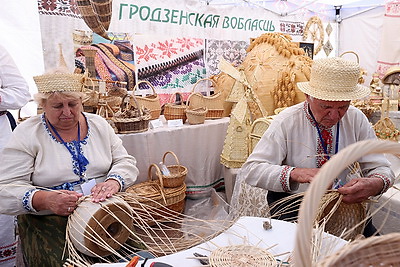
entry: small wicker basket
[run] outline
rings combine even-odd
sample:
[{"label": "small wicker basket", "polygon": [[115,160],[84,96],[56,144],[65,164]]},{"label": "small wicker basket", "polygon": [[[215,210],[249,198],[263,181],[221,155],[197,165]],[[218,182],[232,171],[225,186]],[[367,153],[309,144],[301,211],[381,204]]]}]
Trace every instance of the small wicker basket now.
[{"label": "small wicker basket", "polygon": [[[184,182],[186,178],[186,176],[188,172],[187,168],[185,166],[181,165],[175,153],[171,151],[166,151],[163,157],[162,163],[169,169],[170,175],[166,175],[162,174],[162,176],[164,187],[172,188],[181,186]],[[166,157],[169,153],[171,155],[175,158],[176,164],[172,165],[166,165],[165,163]]]},{"label": "small wicker basket", "polygon": [[[182,119],[183,123],[185,122],[187,118],[186,115],[185,111],[187,107],[184,103],[182,94],[178,92],[173,93],[170,98],[170,103],[166,103],[164,107],[164,116],[166,120]],[[178,94],[180,96],[180,100],[177,104],[174,100],[174,102],[172,102],[173,100]]]},{"label": "small wicker basket", "polygon": [[[164,185],[161,172],[156,164],[150,164],[148,171],[148,181],[133,185],[127,188],[126,192],[129,196],[134,198],[144,205],[139,205],[135,202],[129,201],[129,197],[124,198],[131,206],[137,210],[139,214],[142,213],[147,217],[149,213],[155,221],[163,218],[159,214],[164,214],[167,216],[173,216],[174,214],[169,213],[168,210],[174,211],[178,213],[182,213],[185,207],[186,189],[186,184],[184,183],[177,187],[169,188],[165,188]],[[155,168],[155,173],[158,179],[153,181],[153,176],[152,169]],[[146,206],[146,210],[142,209]]]},{"label": "small wicker basket", "polygon": [[198,124],[203,124],[205,121],[206,115],[208,111],[207,107],[205,107],[204,100],[203,101],[203,106],[198,107],[194,107],[194,106],[190,101],[191,96],[195,94],[199,96],[199,98],[203,99],[203,97],[201,94],[197,93],[192,93],[187,100],[188,106],[185,112],[186,112],[186,116],[189,123],[189,124],[193,125]]}]

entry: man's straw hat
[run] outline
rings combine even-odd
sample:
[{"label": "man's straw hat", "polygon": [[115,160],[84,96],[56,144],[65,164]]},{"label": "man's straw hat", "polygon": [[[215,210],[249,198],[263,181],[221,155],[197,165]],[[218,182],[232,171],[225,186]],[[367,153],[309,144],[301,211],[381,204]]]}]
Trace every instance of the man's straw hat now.
[{"label": "man's straw hat", "polygon": [[82,90],[84,79],[84,75],[80,74],[70,73],[68,70],[64,57],[63,58],[61,43],[59,46],[60,51],[59,60],[59,66],[54,70],[48,73],[38,76],[34,76],[33,78],[37,86],[39,93],[67,92],[81,92]]},{"label": "man's straw hat", "polygon": [[368,87],[358,84],[358,82],[360,75],[360,67],[358,63],[351,61],[345,60],[339,57],[332,57],[334,58],[319,59],[315,60],[312,66],[310,80],[309,82],[301,82],[297,83],[298,88],[304,93],[321,100],[334,101],[349,101],[364,98],[370,94],[370,90]]}]

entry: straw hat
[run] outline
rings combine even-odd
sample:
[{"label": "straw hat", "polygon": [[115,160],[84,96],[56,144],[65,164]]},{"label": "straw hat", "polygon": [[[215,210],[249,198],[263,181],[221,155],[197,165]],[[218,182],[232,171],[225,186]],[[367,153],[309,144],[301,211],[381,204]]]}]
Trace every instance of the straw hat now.
[{"label": "straw hat", "polygon": [[349,101],[364,98],[370,94],[370,89],[357,83],[360,76],[360,67],[358,63],[351,61],[345,60],[339,57],[332,57],[334,58],[319,59],[314,61],[311,71],[310,82],[301,82],[297,83],[298,88],[304,93],[316,98],[329,101]]},{"label": "straw hat", "polygon": [[59,63],[58,67],[42,75],[33,77],[38,89],[39,93],[67,92],[81,92],[83,87],[84,78],[84,74],[77,74],[69,72],[68,68],[63,55],[62,49],[62,45],[59,43]]}]

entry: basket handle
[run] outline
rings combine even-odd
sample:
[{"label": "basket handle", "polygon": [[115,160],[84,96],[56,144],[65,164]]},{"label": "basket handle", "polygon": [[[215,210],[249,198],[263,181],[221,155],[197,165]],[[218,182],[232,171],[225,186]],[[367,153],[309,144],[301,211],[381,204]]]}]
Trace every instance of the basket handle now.
[{"label": "basket handle", "polygon": [[172,104],[176,102],[172,100],[175,98],[176,100],[176,95],[179,95],[181,100],[180,103],[180,105],[184,105],[183,95],[179,92],[174,92],[176,93],[171,94],[169,101],[169,103],[173,103]]},{"label": "basket handle", "polygon": [[193,95],[199,96],[201,100],[202,106],[202,107],[206,107],[205,106],[204,96],[200,93],[196,92],[192,92],[189,96],[187,100],[187,104],[188,108],[193,107],[193,104],[191,107],[191,103],[190,100]]},{"label": "basket handle", "polygon": [[147,84],[152,89],[153,93],[153,95],[157,95],[157,94],[153,85],[149,82],[145,80],[141,80],[143,81],[138,81],[134,87],[133,92],[135,92],[137,88],[138,89],[139,89],[139,85],[143,83]]},{"label": "basket handle", "polygon": [[[193,94],[195,91],[195,89],[200,82],[205,81],[211,81],[211,82],[213,86],[213,88],[218,89],[216,84],[214,80],[209,78],[202,78],[204,79],[199,79],[194,85],[192,91]],[[223,90],[216,92],[218,91],[214,90],[214,94],[221,93]]]},{"label": "basket handle", "polygon": [[160,185],[160,189],[161,195],[163,199],[165,204],[167,204],[165,196],[165,192],[163,182],[162,176],[161,172],[159,168],[156,164],[155,165],[154,163],[150,165],[148,171],[148,177],[149,181],[153,181],[152,176],[152,168],[154,167],[156,170],[156,174],[158,178]]},{"label": "basket handle", "polygon": [[163,157],[163,161],[162,159],[163,164],[165,164],[165,160],[167,155],[170,154],[175,158],[177,165],[180,165],[180,163],[178,159],[178,158],[175,153],[171,151],[167,151],[167,153],[166,151]]},{"label": "basket handle", "polygon": [[322,166],[310,184],[306,192],[299,211],[299,219],[296,234],[294,253],[294,260],[296,267],[305,267],[312,266],[311,246],[312,230],[320,202],[328,187],[333,181],[345,168],[364,156],[370,154],[388,153],[398,155],[400,150],[400,144],[392,141],[369,139],[352,144],[341,150]]},{"label": "basket handle", "polygon": [[358,54],[353,51],[345,51],[347,52],[343,52],[339,57],[341,57],[346,54],[354,54],[356,56],[357,62],[358,64],[359,62],[359,58]]}]

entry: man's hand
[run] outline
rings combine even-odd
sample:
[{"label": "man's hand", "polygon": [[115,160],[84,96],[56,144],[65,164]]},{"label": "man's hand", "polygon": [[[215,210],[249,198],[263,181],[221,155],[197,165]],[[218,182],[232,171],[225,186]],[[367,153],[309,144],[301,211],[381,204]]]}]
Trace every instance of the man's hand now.
[{"label": "man's hand", "polygon": [[310,183],[313,179],[319,170],[318,168],[296,168],[292,170],[290,174],[290,181],[296,182],[299,183]]},{"label": "man's hand", "polygon": [[374,196],[380,193],[384,185],[383,180],[379,178],[366,178],[356,178],[351,180],[346,184],[342,187],[338,189],[339,193],[343,194],[343,202],[349,204],[356,203],[360,203],[367,199],[371,196]]}]

